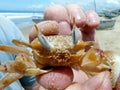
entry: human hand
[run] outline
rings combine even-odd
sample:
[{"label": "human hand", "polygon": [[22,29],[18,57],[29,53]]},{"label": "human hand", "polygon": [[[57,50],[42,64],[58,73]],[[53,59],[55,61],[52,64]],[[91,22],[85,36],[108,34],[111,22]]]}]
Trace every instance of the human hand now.
[{"label": "human hand", "polygon": [[[75,18],[77,27],[81,30],[83,37],[81,38],[85,41],[89,41],[90,40],[94,41],[96,40],[95,35],[95,29],[99,24],[100,23],[98,15],[93,11],[88,11],[85,13],[83,12],[81,8],[77,5],[71,4],[73,5],[67,5],[69,6],[65,7],[58,5],[53,6],[49,7],[45,10],[44,17],[45,20],[56,20],[54,21],[49,21],[49,23],[46,23],[46,21],[38,24],[38,26],[42,33],[46,35],[57,34],[71,34],[71,30],[73,21],[72,21],[74,16]],[[58,88],[60,89],[73,90],[111,90],[112,88],[111,86],[109,72],[103,72],[94,77],[90,79],[89,80],[87,76],[84,72],[80,71],[77,71],[73,69],[61,67],[62,68],[59,68],[53,69],[53,71],[43,75],[38,76],[37,78],[38,82],[42,85],[40,88],[40,90],[44,90],[43,86],[52,90],[54,90]],[[33,30],[30,35],[30,41],[32,41],[36,36],[37,38],[37,34],[34,29]],[[66,86],[71,85],[68,87]]]},{"label": "human hand", "polygon": [[[84,13],[80,7],[81,6],[77,5],[72,4],[74,5],[69,5],[65,7],[59,5],[55,5],[47,8],[44,13],[44,19],[47,20],[51,20],[49,21],[53,20],[53,22],[48,22],[50,23],[43,22],[38,24],[39,29],[43,31],[41,31],[44,35],[57,34],[69,34],[71,33],[71,29],[73,22],[73,17],[75,17],[76,21],[76,23],[77,27],[81,29],[82,34],[83,38],[84,41],[93,40],[97,39],[95,37],[95,30],[98,25],[99,25],[100,21],[98,16],[95,12],[91,10]],[[34,29],[34,27],[30,34],[29,41],[30,39],[30,43],[36,36],[37,38],[37,33]],[[44,27],[44,31],[43,29]],[[55,22],[56,21],[58,22]],[[46,26],[43,26],[44,25]]]}]

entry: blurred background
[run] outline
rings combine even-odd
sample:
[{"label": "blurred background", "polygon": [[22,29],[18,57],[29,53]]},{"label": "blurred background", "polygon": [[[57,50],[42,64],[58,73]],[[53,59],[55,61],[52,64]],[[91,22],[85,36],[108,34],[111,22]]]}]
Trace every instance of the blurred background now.
[{"label": "blurred background", "polygon": [[118,10],[120,15],[120,0],[0,0],[0,14],[4,15],[12,20],[16,23],[19,28],[22,28],[27,26],[33,24],[33,22],[31,22],[36,20],[36,22],[41,19],[43,19],[43,13],[46,7],[50,6],[51,5],[57,4],[66,5],[72,3],[76,3],[80,5],[83,9],[84,11],[89,10],[91,9],[96,11],[96,12],[100,14],[98,15],[104,15],[102,14],[106,11],[109,12],[114,10]]}]

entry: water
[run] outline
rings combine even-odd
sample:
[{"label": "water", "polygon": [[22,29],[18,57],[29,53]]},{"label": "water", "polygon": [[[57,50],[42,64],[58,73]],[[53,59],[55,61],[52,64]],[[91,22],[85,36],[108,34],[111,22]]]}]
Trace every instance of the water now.
[{"label": "water", "polygon": [[0,12],[0,15],[2,15],[12,20],[20,29],[26,27],[30,26],[36,23],[31,20],[35,19],[43,19],[43,13],[42,12],[38,13],[32,13],[28,12],[30,13],[22,12]]}]

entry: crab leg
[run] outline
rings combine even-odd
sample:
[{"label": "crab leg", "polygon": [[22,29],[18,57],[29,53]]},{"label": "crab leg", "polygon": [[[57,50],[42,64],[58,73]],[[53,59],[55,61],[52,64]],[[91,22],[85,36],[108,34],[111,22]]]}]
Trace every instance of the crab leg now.
[{"label": "crab leg", "polygon": [[15,45],[20,46],[26,46],[31,48],[31,45],[28,43],[18,40],[15,39],[12,41]]},{"label": "crab leg", "polygon": [[31,58],[25,54],[21,54],[23,53],[19,54],[18,54],[14,61],[10,61],[4,64],[5,65],[0,65],[0,71],[12,73],[16,72],[19,73],[24,74],[24,71],[28,68],[36,68],[35,64]]},{"label": "crab leg", "polygon": [[0,89],[3,89],[4,88],[13,82],[21,78],[23,75],[16,73],[7,73],[0,81]]},{"label": "crab leg", "polygon": [[7,46],[3,45],[0,45],[0,51],[9,52],[7,53],[15,54],[24,53],[28,55],[31,55],[31,53],[25,49],[21,47],[13,46],[9,46],[5,45]]},{"label": "crab leg", "polygon": [[25,74],[30,76],[34,75],[38,75],[49,72],[51,70],[43,70],[39,68],[28,68],[30,69],[26,69]]},{"label": "crab leg", "polygon": [[26,55],[24,54],[19,54],[14,61],[7,62],[5,65],[0,65],[0,71],[4,72],[15,73],[17,72],[18,73],[29,76],[34,75],[38,75],[42,73],[49,72],[46,70],[42,70],[36,67],[35,63],[32,61],[33,60]]},{"label": "crab leg", "polygon": [[[23,74],[23,75],[26,75],[26,76],[39,75],[40,74],[46,73],[49,72],[50,70],[43,70],[39,68],[34,68],[33,66],[32,68],[22,69],[22,68],[18,68],[18,67],[16,67],[16,65],[14,65],[14,62],[12,63],[12,62],[7,63],[7,66],[6,65],[0,65],[0,71],[2,71],[2,72],[9,72],[9,73],[14,73],[17,72],[17,73]],[[10,67],[10,66],[12,66]],[[10,64],[10,65],[9,64]],[[9,66],[8,66],[9,65]],[[20,69],[21,69],[21,70]]]}]

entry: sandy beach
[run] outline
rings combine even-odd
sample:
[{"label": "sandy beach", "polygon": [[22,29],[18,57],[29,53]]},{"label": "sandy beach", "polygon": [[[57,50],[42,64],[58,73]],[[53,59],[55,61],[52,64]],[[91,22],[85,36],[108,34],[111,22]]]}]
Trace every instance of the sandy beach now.
[{"label": "sandy beach", "polygon": [[[111,29],[97,30],[96,31],[96,36],[99,42],[100,46],[103,50],[110,50],[114,51],[120,55],[120,16],[115,18],[116,20],[115,26]],[[25,36],[26,40],[28,40],[28,35],[30,31],[32,26],[28,27],[21,29],[22,32]]]},{"label": "sandy beach", "polygon": [[97,37],[101,48],[105,50],[110,50],[114,51],[120,55],[120,16],[115,18],[116,20],[115,26],[111,29],[101,30],[96,30],[96,37]]}]

